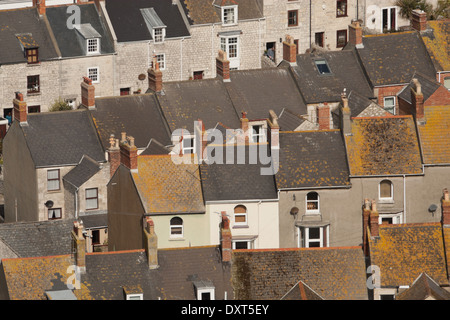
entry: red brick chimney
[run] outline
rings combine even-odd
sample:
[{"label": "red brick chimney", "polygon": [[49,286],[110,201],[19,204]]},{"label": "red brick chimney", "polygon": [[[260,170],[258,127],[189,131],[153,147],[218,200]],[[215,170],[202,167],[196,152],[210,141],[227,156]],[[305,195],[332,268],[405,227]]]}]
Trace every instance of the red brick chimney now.
[{"label": "red brick chimney", "polygon": [[370,226],[370,233],[372,237],[378,237],[379,235],[379,215],[376,206],[376,202],[373,200],[372,200],[370,216],[369,220]]},{"label": "red brick chimney", "polygon": [[413,81],[413,85],[411,88],[411,98],[413,110],[414,111],[416,116],[416,120],[423,120],[424,118],[424,97],[422,92],[421,85],[418,80],[415,78],[411,81]]},{"label": "red brick chimney", "polygon": [[46,13],[46,7],[45,0],[32,0],[33,7],[36,7],[40,15],[45,15]]},{"label": "red brick chimney", "polygon": [[420,32],[421,31],[425,31],[427,28],[427,17],[426,12],[423,11],[419,9],[416,9],[412,11],[412,15],[411,24],[414,29]]},{"label": "red brick chimney", "polygon": [[447,188],[446,187],[443,191],[443,197],[441,202],[442,210],[442,224],[445,225],[450,225],[450,199],[449,192]]},{"label": "red brick chimney", "polygon": [[84,228],[82,221],[74,221],[73,227],[72,234],[73,247],[75,251],[74,254],[75,260],[75,264],[79,272],[82,273],[86,272],[86,240],[83,234]]},{"label": "red brick chimney", "polygon": [[163,84],[162,77],[162,72],[160,69],[159,64],[156,57],[154,57],[152,62],[152,66],[148,69],[148,88],[154,92],[158,93],[162,91],[162,82]]},{"label": "red brick chimney", "polygon": [[349,43],[357,47],[358,48],[363,48],[363,32],[360,21],[355,19],[353,19],[351,25],[349,25]]},{"label": "red brick chimney", "polygon": [[109,142],[110,142],[110,147],[108,150],[108,159],[110,166],[110,177],[112,177],[119,166],[120,164],[120,154],[119,139],[115,139],[114,134],[111,134]]},{"label": "red brick chimney", "polygon": [[13,106],[14,120],[18,120],[21,125],[27,124],[27,105],[25,101],[24,102],[23,94],[19,92],[15,92],[15,99],[13,99]]},{"label": "red brick chimney", "polygon": [[144,231],[145,245],[145,249],[148,261],[148,267],[151,269],[155,269],[159,267],[158,262],[158,244],[157,246],[158,241],[157,236],[154,229],[154,222],[150,217],[146,217],[144,227],[143,233]]},{"label": "red brick chimney", "polygon": [[221,235],[221,241],[222,261],[225,262],[229,262],[231,261],[232,251],[232,237],[230,227],[229,219],[226,215],[226,211],[222,211],[221,214],[222,218]]},{"label": "red brick chimney", "polygon": [[134,143],[134,138],[130,136],[126,136],[126,132],[122,132],[122,138],[120,142],[120,162],[128,168],[133,171],[137,171],[138,167],[137,158],[137,148]]},{"label": "red brick chimney", "polygon": [[269,112],[270,118],[268,122],[269,126],[269,135],[270,147],[273,148],[279,148],[279,131],[280,129],[278,121],[278,117],[273,110],[269,110]]},{"label": "red brick chimney", "polygon": [[317,109],[317,121],[319,125],[319,130],[329,130],[330,128],[330,122],[331,114],[330,107],[326,101],[323,105],[319,105]]},{"label": "red brick chimney", "polygon": [[240,127],[241,131],[242,134],[238,135],[238,144],[248,144],[249,140],[249,133],[250,135],[249,126],[249,120],[247,117],[247,112],[242,111],[242,117],[240,118],[241,128]]},{"label": "red brick chimney", "polygon": [[367,232],[368,232],[370,215],[371,209],[371,203],[369,199],[365,199],[364,201],[363,210],[363,251],[366,257],[367,256],[369,255],[368,237]]},{"label": "red brick chimney", "polygon": [[287,61],[288,62],[292,65],[296,65],[297,59],[297,50],[295,42],[294,44],[294,39],[291,35],[286,35],[285,41],[283,41],[283,60]]},{"label": "red brick chimney", "polygon": [[81,84],[81,101],[82,105],[90,109],[96,108],[95,107],[95,87],[92,83],[91,79],[87,77],[83,77],[83,81]]},{"label": "red brick chimney", "polygon": [[221,50],[219,50],[218,55],[218,57],[216,57],[216,72],[218,76],[222,77],[224,82],[229,82],[231,81],[230,74],[230,63],[228,59],[227,58],[227,53]]}]

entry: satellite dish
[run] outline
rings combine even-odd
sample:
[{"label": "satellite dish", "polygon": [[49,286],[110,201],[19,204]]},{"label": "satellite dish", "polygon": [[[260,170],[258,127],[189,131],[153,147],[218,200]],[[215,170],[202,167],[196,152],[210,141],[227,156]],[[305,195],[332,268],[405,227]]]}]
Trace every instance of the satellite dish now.
[{"label": "satellite dish", "polygon": [[297,215],[299,211],[300,210],[296,207],[294,207],[290,210],[290,214],[293,215]]},{"label": "satellite dish", "polygon": [[54,202],[50,200],[48,200],[45,204],[46,207],[48,208],[52,208],[54,204]]},{"label": "satellite dish", "polygon": [[437,209],[437,205],[433,204],[428,208],[429,213],[430,212],[435,212]]}]

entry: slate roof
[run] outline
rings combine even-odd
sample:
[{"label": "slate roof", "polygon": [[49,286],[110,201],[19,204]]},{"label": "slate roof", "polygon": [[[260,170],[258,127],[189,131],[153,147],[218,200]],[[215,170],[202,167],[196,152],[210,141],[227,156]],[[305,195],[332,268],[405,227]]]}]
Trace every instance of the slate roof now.
[{"label": "slate roof", "polygon": [[366,283],[365,264],[363,253],[360,247],[341,247],[339,248],[310,248],[247,250],[233,250],[232,266],[232,279],[235,292],[235,298],[239,300],[266,300],[281,299],[294,286],[301,280],[325,300],[368,300]]},{"label": "slate roof", "polygon": [[448,135],[450,134],[450,105],[445,106],[425,106],[424,111],[426,122],[417,126],[420,140],[423,158],[423,162],[426,164],[446,164],[450,162],[450,147],[448,139]]},{"label": "slate roof", "polygon": [[273,110],[278,115],[286,108],[297,114],[303,115],[307,113],[306,106],[293,78],[288,70],[283,68],[263,68],[265,69],[245,70],[238,70],[231,73],[231,82],[224,83],[238,114],[243,111],[247,112],[248,119],[264,119],[269,117],[269,110]]},{"label": "slate roof", "polygon": [[88,156],[83,156],[79,164],[65,175],[62,179],[68,182],[74,186],[78,188],[80,187],[93,176],[100,171],[102,167],[99,163]]},{"label": "slate roof", "polygon": [[51,255],[69,254],[71,251],[71,243],[70,232],[72,229],[73,221],[64,219],[62,220],[53,220],[34,222],[26,222],[0,223],[0,241],[7,245],[18,257],[26,258],[27,257],[35,257]]},{"label": "slate roof", "polygon": [[[69,5],[64,5],[60,6],[50,6],[46,8],[46,14],[61,53],[62,57],[73,57],[86,56],[85,48],[83,49],[83,43],[84,39],[77,29],[71,29],[67,28],[67,20],[69,16],[67,13],[67,9]],[[115,53],[113,41],[110,35],[107,27],[102,21],[94,3],[87,3],[85,4],[77,4],[81,17],[80,24],[90,24],[93,29],[97,32],[100,37],[100,54],[110,54]]]},{"label": "slate roof", "polygon": [[0,64],[19,63],[26,63],[27,59],[25,56],[19,40],[16,35],[23,34],[31,34],[32,39],[39,47],[39,61],[51,60],[58,58],[57,50],[51,39],[51,36],[45,22],[46,17],[40,17],[36,8],[24,8],[22,9],[4,10],[0,11],[0,41],[2,49],[0,51]]},{"label": "slate roof", "polygon": [[[421,85],[421,89],[424,97],[424,104],[432,94],[439,88],[441,84],[437,82],[434,78],[429,78],[419,73],[415,73],[411,79],[408,85],[403,88],[398,94],[397,96],[412,105],[411,92],[411,88],[415,88],[413,81],[414,77],[418,80]],[[449,103],[450,105],[450,100]]]},{"label": "slate roof", "polygon": [[325,187],[350,186],[348,169],[343,139],[339,130],[329,130],[325,131],[309,131],[287,132],[280,132],[280,136],[279,169],[276,176],[277,189],[294,188],[304,188]]},{"label": "slate roof", "polygon": [[428,299],[443,300],[450,300],[450,292],[441,287],[431,278],[425,273],[423,273],[412,283],[411,287],[400,293],[396,295],[396,300],[424,300]]},{"label": "slate roof", "polygon": [[108,219],[107,214],[86,214],[84,215],[80,215],[78,219],[82,220],[85,229],[99,228],[103,228],[108,226]]},{"label": "slate roof", "polygon": [[411,285],[420,274],[426,273],[436,281],[440,285],[448,284],[446,264],[444,246],[441,223],[418,223],[416,224],[406,224],[384,225],[379,225],[379,237],[369,237],[370,263],[379,267],[381,275],[381,281],[380,283],[382,287],[396,287],[402,285]]},{"label": "slate roof", "polygon": [[415,124],[412,116],[387,116],[385,117],[376,117],[352,118],[352,135],[346,135],[345,139],[347,150],[347,154],[350,171],[350,175],[354,176],[379,175],[412,174],[422,174],[422,164],[418,140],[416,133]]},{"label": "slate roof", "polygon": [[[146,254],[143,250],[123,251],[86,254],[86,273],[81,275],[81,289],[73,290],[73,294],[80,300],[125,300],[124,289],[131,289],[135,292],[142,292],[144,300],[192,300],[196,299],[193,281],[200,280],[211,280],[216,289],[216,299],[224,299],[224,292],[228,292],[228,297],[232,296],[229,266],[223,265],[221,261],[220,252],[217,246],[198,247],[158,250],[158,269],[150,270],[148,266]],[[69,276],[74,274],[67,272],[69,266],[75,263],[71,255],[61,255],[26,259],[3,259],[3,268],[8,286],[9,297],[13,300],[41,300],[46,299],[45,291],[57,291],[67,289],[66,283]]]},{"label": "slate roof", "polygon": [[435,76],[435,69],[425,46],[419,34],[418,32],[407,32],[377,35],[368,35],[363,38],[363,42],[364,48],[356,50],[361,60],[370,82],[372,86],[395,85],[408,83],[415,72],[419,72],[431,78]]},{"label": "slate roof", "polygon": [[200,119],[203,121],[206,130],[215,127],[218,121],[231,128],[240,128],[240,117],[235,110],[227,91],[221,79],[206,79],[204,80],[172,82],[167,82],[163,84],[164,90],[164,95],[158,96],[161,108],[172,132],[178,129],[187,129],[192,135],[194,131],[194,122]]},{"label": "slate roof", "polygon": [[121,139],[121,132],[126,132],[127,135],[135,138],[135,145],[140,149],[146,148],[151,139],[155,139],[165,146],[172,144],[169,130],[159,107],[158,102],[154,94],[141,94],[134,95],[111,97],[96,98],[96,108],[89,111],[91,114],[103,146],[106,151],[110,146],[109,140],[112,133],[116,139]]},{"label": "slate roof", "polygon": [[450,19],[445,20],[436,20],[427,22],[427,30],[421,33],[422,38],[426,46],[437,71],[450,71]]},{"label": "slate roof", "polygon": [[101,162],[105,162],[105,156],[93,124],[90,118],[87,110],[73,110],[69,111],[52,112],[29,114],[27,118],[28,126],[19,127],[23,132],[34,163],[36,167],[62,166],[71,165],[78,165],[83,155],[87,155],[96,161]]},{"label": "slate roof", "polygon": [[221,22],[221,12],[220,5],[238,5],[238,21],[245,20],[263,18],[263,9],[260,0],[239,0],[227,1],[225,2],[221,0],[180,0],[183,9],[191,25],[195,25]]},{"label": "slate roof", "polygon": [[193,158],[189,158],[190,164],[178,164],[174,162],[171,155],[154,155],[152,156],[138,156],[138,172],[132,172],[131,174],[145,209],[145,213],[201,213],[205,212],[201,187],[200,177],[198,165],[194,164]]},{"label": "slate roof", "polygon": [[[345,88],[348,92],[355,91],[367,98],[373,97],[373,92],[367,80],[355,53],[352,51],[345,51],[321,52],[316,52],[297,55],[297,66],[292,66],[291,69],[306,104],[326,102],[337,102],[341,101],[341,94]],[[322,60],[325,59],[332,74],[319,74],[314,60]],[[280,66],[286,66],[285,62]]]},{"label": "slate roof", "polygon": [[[254,151],[250,150],[248,146],[245,149],[234,146],[218,146],[223,153],[223,158],[214,162],[221,162],[208,164],[204,163],[200,164],[200,173],[205,201],[236,200],[277,199],[277,193],[274,176],[272,175],[264,175],[260,172],[262,167],[269,167],[270,164],[264,165],[257,155],[257,164],[251,164],[249,154]],[[226,164],[228,150],[232,151],[234,156],[230,164]],[[238,163],[238,157],[242,160],[243,164]],[[212,151],[215,147],[210,147]]]},{"label": "slate roof", "polygon": [[172,0],[105,0],[106,9],[118,41],[123,42],[152,40],[152,36],[147,26],[140,9],[153,8],[159,17],[166,26],[166,38],[188,37],[190,34],[184,21],[178,6],[172,4]]},{"label": "slate roof", "polygon": [[301,116],[300,114],[296,114],[291,111],[288,109],[283,109],[278,115],[278,123],[280,127],[280,130],[287,131],[293,131],[297,129],[306,119],[302,117]]},{"label": "slate roof", "polygon": [[158,155],[169,154],[170,150],[156,140],[155,139],[151,139],[149,143],[142,153],[141,151],[140,155]]},{"label": "slate roof", "polygon": [[302,281],[299,281],[286,295],[281,298],[281,300],[323,300],[323,298],[318,295],[318,294]]}]

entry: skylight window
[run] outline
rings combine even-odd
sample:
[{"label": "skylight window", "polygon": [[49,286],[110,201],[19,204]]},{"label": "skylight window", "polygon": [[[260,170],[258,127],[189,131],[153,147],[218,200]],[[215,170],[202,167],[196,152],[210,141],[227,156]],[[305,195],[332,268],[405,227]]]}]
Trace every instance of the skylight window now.
[{"label": "skylight window", "polygon": [[319,74],[323,75],[327,74],[331,74],[330,68],[325,60],[316,60],[314,61],[318,70]]}]

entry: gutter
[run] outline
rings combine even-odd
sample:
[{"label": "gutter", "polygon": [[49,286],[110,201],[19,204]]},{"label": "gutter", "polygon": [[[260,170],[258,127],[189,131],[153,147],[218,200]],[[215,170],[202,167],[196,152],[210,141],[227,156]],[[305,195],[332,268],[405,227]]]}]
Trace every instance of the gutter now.
[{"label": "gutter", "polygon": [[282,191],[302,190],[306,190],[325,189],[349,189],[353,186],[351,185],[348,185],[344,186],[315,186],[307,187],[289,188],[282,188],[278,189],[279,192]]}]

